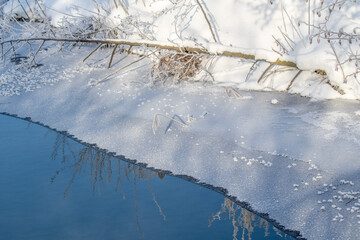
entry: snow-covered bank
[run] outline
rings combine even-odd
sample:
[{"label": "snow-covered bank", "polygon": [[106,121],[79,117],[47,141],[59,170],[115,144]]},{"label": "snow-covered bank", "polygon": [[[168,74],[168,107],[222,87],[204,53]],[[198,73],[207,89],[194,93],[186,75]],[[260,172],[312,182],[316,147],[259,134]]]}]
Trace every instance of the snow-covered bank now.
[{"label": "snow-covered bank", "polygon": [[[1,92],[16,95],[0,97],[0,111],[27,117],[61,131],[66,131],[79,139],[153,167],[196,178],[202,182],[227,189],[229,194],[241,201],[248,202],[253,209],[259,212],[266,213],[288,229],[299,231],[306,239],[358,239],[360,231],[359,148],[360,142],[358,101],[318,101],[282,93],[241,92],[242,98],[228,97],[224,88],[208,83],[183,83],[166,87],[153,86],[150,79],[151,63],[147,60],[135,64],[118,76],[95,86],[88,84],[103,78],[108,72],[105,67],[109,59],[93,56],[91,61],[85,63],[81,61],[92,47],[75,48],[70,46],[64,47],[60,54],[54,46],[47,46],[47,50],[40,53],[37,60],[45,65],[35,68],[27,68],[11,63],[2,71]],[[187,128],[159,116],[160,123],[154,135],[152,126],[155,114],[162,114],[187,123]],[[114,63],[115,68],[134,61],[139,57],[122,54],[115,56]],[[112,54],[106,50],[102,50],[101,55]]]},{"label": "snow-covered bank", "polygon": [[[359,28],[360,24],[360,5],[351,0],[337,1],[330,0],[320,1],[260,1],[256,3],[252,0],[238,1],[234,0],[222,2],[215,0],[200,1],[196,0],[178,0],[174,1],[162,0],[125,1],[121,0],[101,0],[89,2],[84,0],[60,0],[22,1],[5,1],[4,9],[5,17],[1,25],[4,34],[3,41],[11,40],[20,45],[16,40],[35,37],[55,38],[64,37],[72,39],[125,39],[131,42],[145,43],[161,43],[165,45],[184,47],[197,47],[211,54],[211,58],[203,62],[201,78],[211,79],[222,84],[235,86],[244,90],[267,90],[286,91],[316,98],[325,98],[360,99],[360,86],[359,82],[360,62]],[[35,27],[28,24],[22,24],[22,30],[15,31],[9,22],[14,16],[18,19],[30,19],[42,22]],[[253,55],[254,59],[235,59],[221,58],[213,56],[226,51],[233,51]],[[274,64],[277,60],[290,62],[298,67],[281,66]],[[11,48],[8,43],[4,47]],[[254,64],[254,60],[262,59]]]}]

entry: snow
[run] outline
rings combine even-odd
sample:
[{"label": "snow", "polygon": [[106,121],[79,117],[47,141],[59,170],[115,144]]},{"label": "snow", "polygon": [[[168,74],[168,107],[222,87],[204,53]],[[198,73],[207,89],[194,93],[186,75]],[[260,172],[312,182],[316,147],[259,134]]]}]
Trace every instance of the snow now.
[{"label": "snow", "polygon": [[271,102],[273,104],[278,104],[280,102],[276,99],[272,99]]},{"label": "snow", "polygon": [[[359,70],[354,60],[348,61],[351,56],[360,52],[357,32],[360,22],[359,5],[350,0],[342,1],[341,9],[335,8],[327,21],[328,10],[325,6],[333,2],[329,0],[324,2],[324,6],[320,8],[319,3],[311,3],[314,11],[309,15],[307,3],[301,0],[287,1],[276,1],[270,5],[268,1],[256,2],[252,0],[218,2],[214,0],[200,1],[208,19],[208,23],[197,1],[191,0],[178,0],[174,1],[160,0],[152,1],[148,0],[140,1],[135,0],[125,1],[127,12],[120,6],[116,8],[113,1],[101,0],[97,1],[73,0],[42,0],[40,10],[34,2],[30,1],[29,6],[37,10],[38,14],[45,12],[53,25],[75,30],[70,20],[79,19],[79,23],[86,18],[96,27],[107,29],[115,28],[114,32],[103,33],[99,32],[97,36],[106,38],[125,39],[129,41],[151,42],[169,46],[175,46],[202,47],[212,54],[219,54],[229,51],[239,52],[253,56],[257,59],[266,59],[272,63],[278,60],[295,62],[300,69],[305,70],[296,80],[294,84],[288,91],[306,96],[331,99],[335,98],[352,99],[359,99],[360,85],[356,74]],[[296,70],[282,72],[275,68],[273,74],[266,77],[262,84],[254,84],[268,63],[259,62],[255,72],[249,74],[249,67],[254,63],[249,60],[247,65],[233,59],[216,59],[221,62],[213,64],[208,70],[221,68],[225,65],[238,65],[230,71],[222,71],[220,76],[215,77],[216,82],[230,82],[238,88],[246,90],[262,90],[271,89],[279,91],[285,91],[296,74]],[[325,39],[317,37],[319,30],[312,26],[308,28],[308,20],[315,26],[325,23],[326,28],[329,32],[354,34],[351,43],[346,36],[340,45],[337,38],[331,36],[331,44]],[[18,1],[8,1],[5,5],[4,11],[7,16],[12,16],[15,12],[20,16],[26,17],[23,7],[29,16],[36,11],[30,11],[26,0],[21,0],[19,5]],[[340,94],[318,75],[313,72],[319,69],[324,70],[334,87],[342,90],[346,94]],[[126,26],[127,30],[123,32],[115,29],[119,26]],[[83,31],[90,26],[80,26],[76,31]],[[339,67],[337,57],[343,66]],[[97,19],[88,19],[95,15]],[[209,25],[214,33],[213,38]]]},{"label": "snow", "polygon": [[[226,189],[229,195],[249,204],[254,211],[267,214],[287,229],[298,231],[307,239],[360,239],[360,183],[360,133],[359,112],[360,86],[355,76],[345,83],[331,47],[327,41],[321,39],[310,44],[304,19],[307,19],[307,7],[303,1],[282,2],[294,24],[300,22],[300,38],[288,19],[282,17],[281,4],[269,4],[249,0],[220,2],[215,0],[202,1],[215,32],[215,43],[205,18],[195,1],[186,0],[172,1],[127,1],[129,15],[121,8],[112,7],[110,11],[101,10],[97,20],[106,27],[122,24],[128,27],[128,32],[113,36],[119,41],[150,43],[166,46],[202,47],[214,55],[203,56],[205,68],[192,79],[175,84],[170,78],[158,85],[150,75],[156,57],[145,58],[104,81],[105,76],[139,59],[146,49],[142,46],[133,49],[135,54],[115,53],[111,70],[107,69],[112,48],[99,49],[86,62],[81,61],[96,47],[90,44],[81,45],[59,44],[47,40],[36,57],[37,66],[29,65],[25,57],[30,53],[26,43],[16,48],[17,56],[6,60],[0,71],[0,111],[42,123],[59,131],[64,131],[78,139],[115,153],[159,169],[170,171],[175,174],[191,176],[201,182]],[[83,29],[64,17],[71,15],[86,19],[98,8],[87,1],[61,0],[43,1],[44,10],[59,32],[66,26]],[[327,26],[335,31],[341,28],[353,30],[360,22],[359,5],[351,5],[350,1],[344,7],[346,11],[336,11]],[[273,65],[270,73],[261,76],[269,66],[268,62],[215,55],[226,51],[240,52],[252,55],[257,59],[294,61],[303,71],[292,81],[299,71]],[[272,36],[281,40],[279,29],[286,30],[282,21],[286,21],[287,33],[294,41],[293,50],[281,56],[272,49],[278,49]],[[4,39],[12,39],[37,36],[42,28],[30,28],[26,23],[24,31],[9,24]],[[339,58],[346,59],[346,46],[358,52],[358,43],[333,44]],[[8,1],[4,9],[6,17],[14,11],[24,14],[15,1]],[[352,64],[344,63],[344,71],[350,73],[357,70]],[[37,49],[41,42],[31,42],[31,49]],[[318,68],[327,72],[328,78],[317,73]],[[92,39],[104,37],[100,33]],[[109,14],[103,19],[100,14]],[[312,15],[313,22],[319,21]]]},{"label": "snow", "polygon": [[[89,85],[90,77],[95,79],[105,75],[107,59],[99,59],[95,56],[83,64],[82,59],[92,50],[91,46],[80,48],[65,47],[60,56],[54,44],[38,55],[45,66],[29,69],[19,65],[2,69],[1,77],[8,80],[1,83],[0,111],[27,117],[61,131],[65,131],[79,139],[158,169],[169,170],[175,174],[191,176],[204,183],[227,189],[229,195],[248,203],[256,211],[266,213],[288,229],[297,230],[307,239],[359,239],[358,220],[360,199],[358,174],[360,169],[359,154],[360,137],[358,118],[355,113],[358,109],[358,103],[349,101],[320,101],[284,93],[262,92],[239,92],[244,98],[228,97],[224,88],[213,84],[195,83],[184,83],[167,87],[153,86],[149,76],[151,65],[149,61],[139,62],[122,74],[95,86]],[[154,135],[152,125],[156,113],[187,123],[186,128],[166,118],[159,117],[159,125]],[[117,55],[114,60],[115,68],[136,60],[137,56]],[[48,75],[39,74],[37,69],[48,69]],[[100,54],[109,54],[105,48]],[[276,100],[278,104],[270,104]]]}]

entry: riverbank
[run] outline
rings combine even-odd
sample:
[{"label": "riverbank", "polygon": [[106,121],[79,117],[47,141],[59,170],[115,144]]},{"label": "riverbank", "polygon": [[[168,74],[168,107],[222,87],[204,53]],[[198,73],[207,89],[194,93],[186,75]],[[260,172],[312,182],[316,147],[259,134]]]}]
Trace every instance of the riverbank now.
[{"label": "riverbank", "polygon": [[[82,59],[88,54],[87,46],[81,48],[66,46],[61,54],[56,47],[49,47],[38,55],[38,61],[44,64],[36,68],[23,68],[21,64],[2,69],[2,77],[8,81],[1,84],[1,92],[16,93],[0,97],[0,111],[16,115],[23,118],[27,117],[59,131],[64,131],[80,140],[145,164],[151,167],[194,178],[205,184],[226,189],[229,195],[242,202],[246,202],[257,212],[266,213],[287,229],[299,231],[305,239],[359,239],[359,177],[360,166],[358,149],[360,142],[358,101],[321,101],[284,93],[264,92],[239,92],[242,97],[238,98],[234,95],[227,96],[226,88],[210,82],[184,82],[167,86],[154,86],[149,75],[152,65],[148,60],[140,61],[116,77],[94,85],[94,80],[102,79],[109,71],[104,68],[108,60],[104,58],[82,63]],[[114,67],[124,66],[137,60],[137,56],[123,54],[114,57]],[[163,116],[178,120],[181,125]],[[154,119],[159,123],[154,128]]]}]

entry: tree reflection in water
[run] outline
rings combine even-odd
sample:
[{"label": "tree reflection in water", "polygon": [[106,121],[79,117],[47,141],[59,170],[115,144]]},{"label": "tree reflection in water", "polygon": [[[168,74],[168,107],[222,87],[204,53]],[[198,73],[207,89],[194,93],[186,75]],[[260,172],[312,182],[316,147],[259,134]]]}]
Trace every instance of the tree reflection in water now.
[{"label": "tree reflection in water", "polygon": [[[252,240],[252,234],[256,228],[264,229],[265,233],[264,232],[264,237],[269,236],[269,229],[270,225],[269,222],[244,208],[242,208],[227,198],[225,198],[224,202],[221,206],[221,209],[216,213],[212,215],[209,219],[209,226],[210,228],[214,221],[219,220],[231,220],[233,227],[233,240],[238,240],[239,230],[240,229],[241,240],[247,239]],[[273,226],[272,227],[275,233],[280,237],[286,238],[287,235],[283,233],[278,229]]]},{"label": "tree reflection in water", "polygon": [[[58,132],[55,142],[54,147],[51,157],[54,160],[61,159],[61,163],[66,165],[56,171],[55,175],[51,178],[51,182],[55,181],[57,176],[62,172],[66,170],[72,170],[72,176],[64,192],[64,197],[68,196],[70,188],[74,183],[77,177],[81,174],[86,174],[87,167],[90,166],[90,182],[92,186],[92,191],[101,194],[102,189],[106,190],[108,184],[110,184],[112,177],[116,177],[116,186],[114,190],[117,192],[120,189],[124,201],[126,198],[123,185],[122,174],[123,176],[129,184],[133,180],[134,188],[134,195],[136,219],[139,232],[142,237],[143,235],[139,219],[139,215],[138,206],[136,186],[137,179],[143,179],[148,181],[153,200],[158,209],[161,216],[166,220],[166,217],[156,199],[155,193],[151,184],[151,178],[156,177],[162,180],[165,176],[165,174],[156,172],[134,164],[129,163],[113,157],[107,153],[94,149],[93,147],[85,146],[79,150],[74,151],[68,141],[68,137]],[[117,169],[115,172],[117,176],[113,176],[113,170]]]}]

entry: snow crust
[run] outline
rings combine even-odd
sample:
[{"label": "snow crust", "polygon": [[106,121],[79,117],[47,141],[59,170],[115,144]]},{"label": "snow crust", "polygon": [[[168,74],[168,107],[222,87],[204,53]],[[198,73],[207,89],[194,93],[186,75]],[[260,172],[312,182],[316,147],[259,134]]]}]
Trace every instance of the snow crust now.
[{"label": "snow crust", "polygon": [[[81,61],[93,47],[87,46],[82,48],[64,47],[60,54],[55,44],[40,52],[39,59],[45,65],[34,69],[10,63],[1,72],[0,93],[0,111],[24,117],[28,117],[61,131],[65,131],[79,139],[158,169],[168,170],[176,174],[191,176],[207,184],[227,189],[229,194],[249,204],[256,211],[266,213],[288,229],[297,230],[307,239],[358,239],[360,231],[360,191],[359,186],[360,160],[359,104],[352,101],[323,101],[273,92],[239,92],[240,97],[225,94],[227,88],[204,82],[183,83],[166,87],[154,86],[149,75],[152,65],[149,59],[137,63],[117,76],[94,86],[93,82],[107,74],[106,66],[109,59],[102,57],[112,54],[107,50],[102,50],[85,63]],[[135,61],[139,57],[122,54],[114,57],[114,69]],[[162,116],[158,116],[159,124],[154,133],[153,122],[156,114],[162,114],[188,125],[183,126]],[[48,70],[48,75],[42,74],[37,69]]]}]

